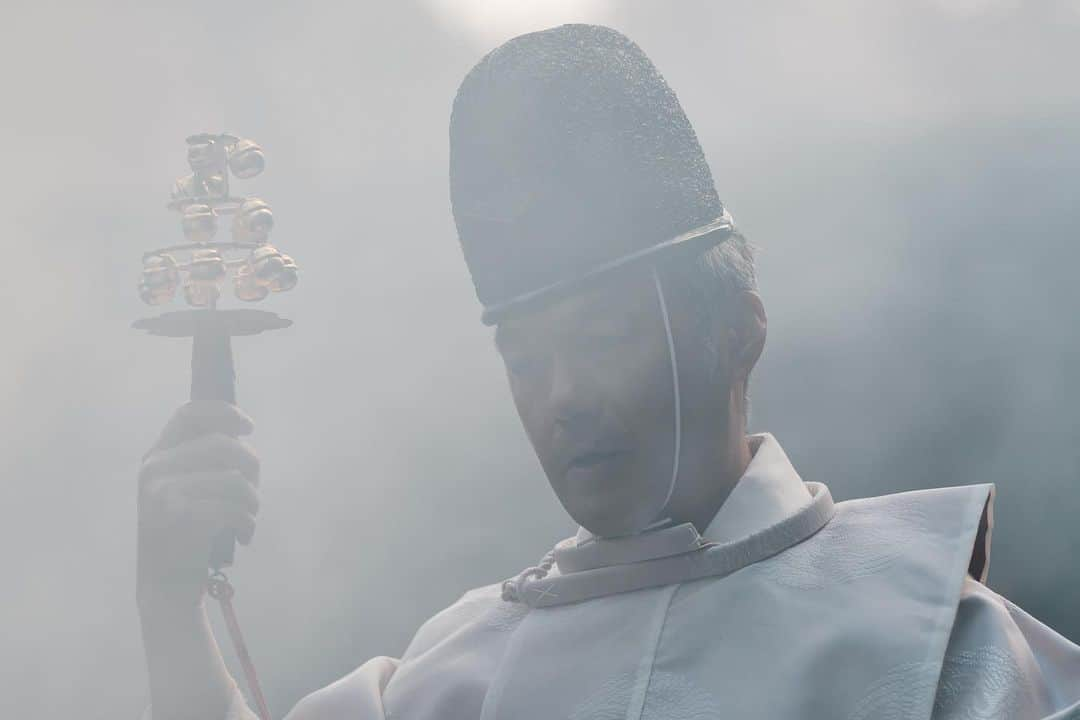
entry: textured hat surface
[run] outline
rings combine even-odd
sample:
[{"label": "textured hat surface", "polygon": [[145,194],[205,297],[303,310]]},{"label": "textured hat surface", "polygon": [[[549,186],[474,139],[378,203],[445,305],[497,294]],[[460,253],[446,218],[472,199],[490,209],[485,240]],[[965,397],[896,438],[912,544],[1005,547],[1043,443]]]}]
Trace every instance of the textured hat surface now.
[{"label": "textured hat surface", "polygon": [[488,323],[497,321],[503,308],[518,298],[578,277],[615,260],[659,245],[680,234],[716,221],[724,212],[697,137],[673,92],[637,44],[610,28],[587,25],[566,25],[514,38],[485,56],[466,76],[455,99],[450,124],[450,185],[452,206],[461,245]]}]

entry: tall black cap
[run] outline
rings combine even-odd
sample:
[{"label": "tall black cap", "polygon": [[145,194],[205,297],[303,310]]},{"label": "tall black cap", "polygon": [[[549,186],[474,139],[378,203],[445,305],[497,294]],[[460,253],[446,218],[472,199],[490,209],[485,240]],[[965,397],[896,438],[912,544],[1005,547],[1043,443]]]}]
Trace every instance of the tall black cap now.
[{"label": "tall black cap", "polygon": [[639,47],[622,34],[604,26],[566,25],[514,38],[485,56],[465,77],[455,98],[450,123],[450,191],[458,235],[487,323],[495,323],[508,312],[609,269],[683,243],[718,242],[731,233],[731,225],[714,188],[713,179],[696,136],[673,91]]}]

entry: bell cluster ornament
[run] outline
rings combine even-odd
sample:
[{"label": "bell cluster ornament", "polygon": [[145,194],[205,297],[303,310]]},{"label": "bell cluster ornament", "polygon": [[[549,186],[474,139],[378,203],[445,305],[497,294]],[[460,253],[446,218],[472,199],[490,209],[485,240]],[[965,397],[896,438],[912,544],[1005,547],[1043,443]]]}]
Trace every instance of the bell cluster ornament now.
[{"label": "bell cluster ornament", "polygon": [[[255,141],[226,134],[203,134],[187,137],[187,158],[191,173],[176,180],[173,186],[169,208],[180,213],[182,230],[187,242],[144,253],[139,295],[147,304],[158,305],[170,302],[181,287],[187,305],[199,308],[214,308],[222,294],[222,288],[231,277],[234,296],[245,302],[258,302],[273,293],[291,290],[298,283],[298,266],[292,258],[271,245],[269,237],[274,225],[273,213],[267,201],[257,197],[234,197],[230,190],[230,177],[249,180],[265,170],[265,153]],[[232,215],[230,241],[216,241],[220,216]]]},{"label": "bell cluster ornament", "polygon": [[[293,322],[270,311],[248,307],[221,308],[219,304],[230,284],[235,298],[251,304],[294,288],[298,282],[297,262],[269,243],[275,219],[268,203],[259,197],[233,195],[229,180],[253,178],[265,170],[265,154],[256,142],[227,134],[201,134],[187,138],[187,160],[191,172],[175,181],[168,208],[178,213],[185,242],[144,252],[138,296],[150,306],[168,305],[179,293],[188,307],[137,320],[132,326],[158,336],[192,338],[191,399],[235,403],[236,381],[231,339],[290,327]],[[217,571],[233,563],[234,534],[225,532],[213,545],[209,565]],[[217,238],[222,227],[232,234],[230,239]],[[231,222],[220,221],[230,215]]]}]

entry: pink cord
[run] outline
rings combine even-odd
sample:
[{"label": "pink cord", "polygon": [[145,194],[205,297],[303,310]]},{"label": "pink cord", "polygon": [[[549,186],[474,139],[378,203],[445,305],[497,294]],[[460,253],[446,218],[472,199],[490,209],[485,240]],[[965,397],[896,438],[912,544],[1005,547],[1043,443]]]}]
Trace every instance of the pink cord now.
[{"label": "pink cord", "polygon": [[270,714],[258,680],[255,668],[242,635],[232,601],[235,590],[221,571],[215,571],[208,579],[208,595],[218,599],[229,634],[242,666],[249,690],[256,704],[257,714],[261,720],[270,720]]}]

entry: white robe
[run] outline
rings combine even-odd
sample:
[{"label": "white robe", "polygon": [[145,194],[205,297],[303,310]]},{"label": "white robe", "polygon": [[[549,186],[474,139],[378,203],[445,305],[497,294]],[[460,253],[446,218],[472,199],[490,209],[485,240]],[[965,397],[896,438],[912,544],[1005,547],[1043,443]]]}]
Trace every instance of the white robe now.
[{"label": "white robe", "polygon": [[[900,720],[1043,719],[1080,718],[1080,649],[984,586],[992,521],[993,486],[983,485],[912,492],[834,504],[823,484],[803,483],[772,436],[760,435],[749,468],[702,536],[689,525],[669,527],[622,539],[596,539],[583,530],[555,548],[556,565],[547,577],[522,580],[510,590],[524,601],[503,601],[500,585],[473,590],[422,626],[400,659],[378,657],[298,703],[286,720],[662,720],[705,720],[715,718],[795,718]],[[230,719],[254,718],[237,693]]]}]

